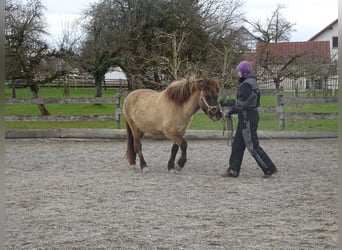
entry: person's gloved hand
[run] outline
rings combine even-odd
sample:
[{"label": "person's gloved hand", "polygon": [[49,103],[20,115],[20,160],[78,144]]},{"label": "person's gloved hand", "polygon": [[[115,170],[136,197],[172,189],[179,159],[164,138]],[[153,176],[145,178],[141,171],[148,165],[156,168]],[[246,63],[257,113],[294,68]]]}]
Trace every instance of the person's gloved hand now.
[{"label": "person's gloved hand", "polygon": [[226,106],[231,107],[235,106],[235,99],[227,99],[229,100],[225,99],[221,99],[223,100],[220,100],[220,105],[222,106]]},{"label": "person's gloved hand", "polygon": [[220,105],[221,106],[225,106],[225,102],[228,101],[224,98],[219,101]]},{"label": "person's gloved hand", "polygon": [[227,105],[228,107],[232,107],[235,106],[236,101],[234,100],[236,99],[230,99],[228,100],[227,101]]},{"label": "person's gloved hand", "polygon": [[229,119],[233,118],[232,117],[232,112],[230,110],[228,113],[227,111],[226,117]]}]

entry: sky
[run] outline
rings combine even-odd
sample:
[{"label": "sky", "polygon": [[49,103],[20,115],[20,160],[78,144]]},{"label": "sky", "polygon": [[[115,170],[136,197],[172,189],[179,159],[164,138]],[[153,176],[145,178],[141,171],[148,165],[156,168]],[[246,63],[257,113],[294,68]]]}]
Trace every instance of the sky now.
[{"label": "sky", "polygon": [[[338,0],[288,0],[284,1],[276,0],[245,0],[244,8],[240,10],[246,13],[246,16],[250,21],[259,20],[263,23],[269,17],[276,8],[278,3],[287,6],[281,12],[286,20],[295,24],[293,29],[297,30],[291,33],[290,41],[307,41],[316,34],[338,18]],[[45,15],[48,26],[48,32],[51,34],[48,39],[52,44],[62,37],[61,36],[62,31],[71,26],[74,19],[79,18],[81,13],[97,0],[42,0],[43,5],[47,8]]]}]

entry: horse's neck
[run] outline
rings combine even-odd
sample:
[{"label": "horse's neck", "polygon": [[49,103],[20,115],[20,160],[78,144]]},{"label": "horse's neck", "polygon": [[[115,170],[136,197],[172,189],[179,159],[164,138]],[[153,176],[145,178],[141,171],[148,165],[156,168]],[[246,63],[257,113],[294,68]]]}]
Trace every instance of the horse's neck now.
[{"label": "horse's neck", "polygon": [[196,91],[190,96],[189,100],[184,103],[184,113],[188,116],[190,117],[191,116],[198,111],[200,107],[199,105],[200,91]]}]

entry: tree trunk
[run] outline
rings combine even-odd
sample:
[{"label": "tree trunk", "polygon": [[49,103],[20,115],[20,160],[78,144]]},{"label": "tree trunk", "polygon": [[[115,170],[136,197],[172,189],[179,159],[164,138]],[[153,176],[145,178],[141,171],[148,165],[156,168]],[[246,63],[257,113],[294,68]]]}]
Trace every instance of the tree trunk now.
[{"label": "tree trunk", "polygon": [[[276,90],[278,90],[279,92],[280,88],[280,82],[279,78],[273,78],[273,81],[275,85]],[[277,99],[278,105],[279,107],[280,103],[279,95]]]},{"label": "tree trunk", "polygon": [[12,94],[12,98],[16,98],[16,90],[15,85],[13,80],[11,81],[12,85],[11,83]]},{"label": "tree trunk", "polygon": [[328,96],[329,95],[328,80],[329,79],[325,78],[323,80],[323,90],[324,96]]},{"label": "tree trunk", "polygon": [[316,95],[316,86],[315,79],[313,78],[311,78],[312,86],[312,93],[315,98]]},{"label": "tree trunk", "polygon": [[102,97],[102,88],[101,83],[96,82],[95,85],[95,97]]},{"label": "tree trunk", "polygon": [[[39,98],[38,91],[39,93],[39,89],[38,85],[34,84],[30,85],[30,87],[33,98]],[[46,116],[50,115],[49,111],[46,108],[44,104],[37,104],[38,108],[41,113],[41,115]]]},{"label": "tree trunk", "polygon": [[278,91],[280,87],[280,83],[279,79],[274,79],[275,87]]},{"label": "tree trunk", "polygon": [[69,97],[70,95],[70,88],[69,81],[69,77],[65,77],[63,92],[63,97]]},{"label": "tree trunk", "polygon": [[95,97],[102,97],[102,84],[104,77],[102,76],[96,75],[94,76],[95,82]]}]

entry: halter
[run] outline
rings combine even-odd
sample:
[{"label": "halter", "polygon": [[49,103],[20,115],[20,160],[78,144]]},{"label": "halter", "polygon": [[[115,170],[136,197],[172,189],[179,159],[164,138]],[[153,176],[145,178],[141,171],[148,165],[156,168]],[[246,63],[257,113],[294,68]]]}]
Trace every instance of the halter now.
[{"label": "halter", "polygon": [[[208,114],[213,110],[218,109],[218,105],[212,106],[208,104],[206,100],[202,91],[201,90],[200,97],[200,101],[201,99],[204,103],[206,107]],[[215,113],[214,111],[213,113]]]}]

